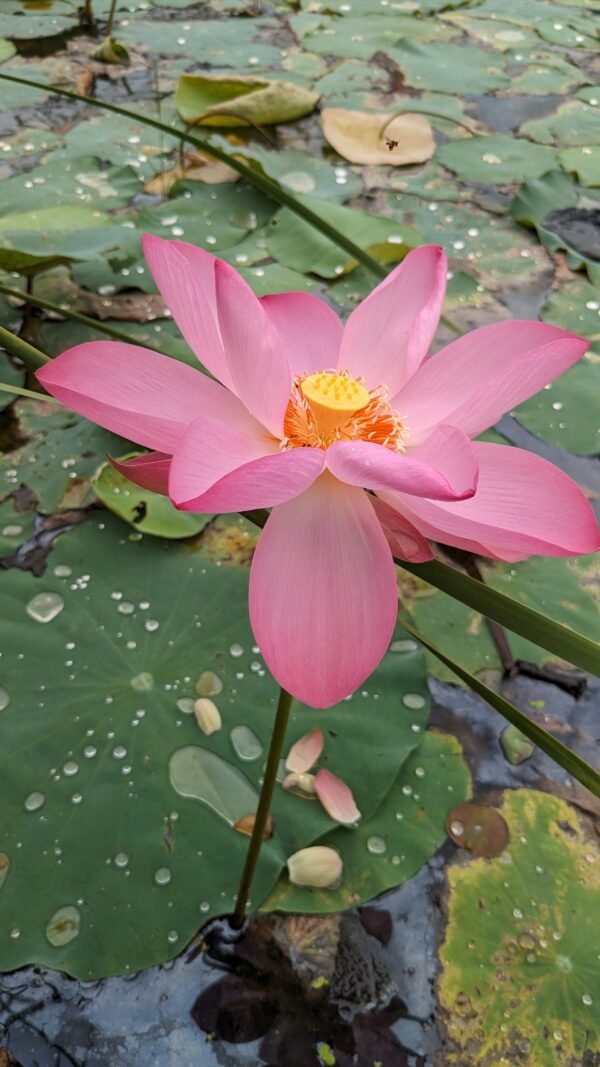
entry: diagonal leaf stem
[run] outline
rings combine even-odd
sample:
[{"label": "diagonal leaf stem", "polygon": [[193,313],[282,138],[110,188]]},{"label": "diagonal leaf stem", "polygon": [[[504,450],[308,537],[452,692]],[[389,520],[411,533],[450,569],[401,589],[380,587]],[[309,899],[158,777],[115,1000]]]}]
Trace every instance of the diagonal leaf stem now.
[{"label": "diagonal leaf stem", "polygon": [[259,856],[273,795],[279,763],[281,756],[293,698],[287,691],[281,688],[275,721],[271,737],[267,761],[252,834],[240,883],[231,925],[238,930],[243,925],[249,893]]}]

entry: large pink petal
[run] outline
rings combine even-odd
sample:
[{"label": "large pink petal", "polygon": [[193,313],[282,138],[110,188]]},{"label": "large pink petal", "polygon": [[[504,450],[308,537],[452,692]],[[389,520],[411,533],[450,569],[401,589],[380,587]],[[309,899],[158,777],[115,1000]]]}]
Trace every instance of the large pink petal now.
[{"label": "large pink petal", "polygon": [[261,301],[269,318],[274,324],[283,343],[283,350],[293,376],[304,375],[337,367],[339,351],[343,330],[342,324],[336,313],[322,300],[302,291],[264,296]]},{"label": "large pink petal", "polygon": [[430,539],[511,561],[531,555],[568,556],[596,551],[600,545],[598,526],[592,508],[579,487],[555,466],[530,452],[511,447],[486,443],[474,443],[480,473],[477,491],[472,499],[459,502],[432,501],[402,494],[383,494],[386,502],[396,506]]},{"label": "large pink petal", "polygon": [[226,424],[248,416],[239,400],[219,384],[197,370],[176,360],[138,346],[112,341],[96,341],[82,344],[64,352],[35,373],[37,378],[47,391],[70,408],[94,422],[143,446],[171,454],[187,425],[204,409]]},{"label": "large pink petal", "polygon": [[512,408],[537,392],[580,358],[589,344],[575,335],[546,323],[536,322],[505,321],[481,327],[461,337],[424,363],[395,400],[395,405],[410,429],[412,437],[422,440],[439,423],[449,423],[459,426],[470,436],[477,436]]},{"label": "large pink petal", "polygon": [[276,436],[283,437],[283,421],[291,390],[291,373],[283,352],[281,338],[261,303],[238,273],[227,263],[218,259],[215,264],[217,303],[221,333],[232,382],[232,387],[251,413]]},{"label": "large pink petal", "polygon": [[394,557],[414,563],[427,562],[435,557],[427,541],[416,527],[394,508],[380,498],[373,496],[371,502],[379,520],[391,551]]},{"label": "large pink petal", "polygon": [[228,388],[232,389],[232,382],[220,335],[216,305],[215,276],[215,257],[190,243],[164,239],[148,234],[142,238],[143,251],[155,281],[185,340],[203,365]]},{"label": "large pink petal", "polygon": [[342,340],[338,368],[348,370],[353,377],[364,376],[368,389],[385,385],[392,397],[415,372],[426,354],[437,327],[445,293],[447,270],[447,262],[442,247],[426,246],[411,251],[402,262],[352,313],[347,321]]},{"label": "large pink petal", "polygon": [[253,436],[236,427],[231,428],[224,437],[221,425],[203,417],[192,423],[174,454],[170,470],[169,495],[179,509],[194,511],[234,512],[278,505],[304,492],[322,472],[324,465],[324,451],[306,448],[281,451],[273,438]]},{"label": "large pink petal", "polygon": [[362,683],[382,658],[391,636],[398,611],[395,571],[390,551],[367,494],[361,490],[345,486],[326,473],[302,495],[275,509],[267,521],[254,555],[250,579],[250,616],[254,633],[266,663],[280,685],[301,700],[314,707],[327,707],[346,697]]},{"label": "large pink petal", "polygon": [[168,495],[168,480],[170,464],[172,459],[171,455],[157,452],[152,452],[124,461],[120,461],[109,456],[110,462],[118,471],[135,484],[143,488],[162,495]]},{"label": "large pink petal", "polygon": [[328,468],[340,481],[374,490],[394,490],[438,500],[457,500],[473,496],[477,483],[477,463],[472,444],[462,431],[449,425],[439,428],[422,446],[407,453],[399,453],[376,443],[365,441],[341,441],[331,445],[326,454]]},{"label": "large pink petal", "polygon": [[314,780],[314,788],[320,802],[332,819],[344,825],[353,825],[360,819],[361,814],[357,806],[351,789],[344,781],[323,767],[317,773]]}]

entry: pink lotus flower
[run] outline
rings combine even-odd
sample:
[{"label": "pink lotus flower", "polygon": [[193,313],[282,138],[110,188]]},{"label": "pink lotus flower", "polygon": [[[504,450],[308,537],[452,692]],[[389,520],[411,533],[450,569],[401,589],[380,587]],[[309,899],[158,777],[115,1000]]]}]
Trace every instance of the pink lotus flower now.
[{"label": "pink lotus flower", "polygon": [[470,440],[569,367],[586,351],[586,341],[553,326],[536,322],[504,322],[480,328],[450,344],[440,355],[425,358],[439,320],[446,282],[446,259],[440,247],[416,248],[351,314],[344,328],[328,305],[302,292],[258,298],[230,265],[189,244],[146,236],[143,248],[156,282],[188,344],[217,381],[187,365],[134,345],[103,341],[85,343],[67,351],[38,372],[38,379],[51,394],[93,421],[149,449],[149,454],[116,466],[142,487],[169,494],[177,507],[198,512],[231,512],[274,507],[256,548],[250,579],[250,613],[253,630],[267,665],[281,685],[311,706],[328,707],[355,690],[376,666],[387,648],[398,610],[393,554],[418,562],[433,557],[426,537],[510,562],[533,554],[568,555],[594,551],[600,542],[592,510],[578,486],[550,463],[523,450]]}]

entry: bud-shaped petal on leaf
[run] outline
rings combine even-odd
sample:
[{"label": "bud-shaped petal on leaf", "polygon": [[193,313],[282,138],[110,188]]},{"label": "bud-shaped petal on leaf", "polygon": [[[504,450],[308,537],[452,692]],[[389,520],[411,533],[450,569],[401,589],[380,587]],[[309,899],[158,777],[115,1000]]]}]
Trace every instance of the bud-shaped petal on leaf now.
[{"label": "bud-shaped petal on leaf", "polygon": [[315,776],[309,773],[302,773],[292,772],[285,777],[282,783],[283,788],[294,795],[307,799],[317,800],[314,783]]},{"label": "bud-shaped petal on leaf", "polygon": [[317,888],[333,888],[337,886],[342,877],[343,867],[342,859],[336,851],[326,846],[311,846],[295,853],[287,859],[287,863],[290,880],[295,885]]},{"label": "bud-shaped petal on leaf", "polygon": [[346,783],[326,769],[322,769],[317,772],[314,781],[314,788],[321,803],[331,818],[342,824],[349,825],[356,823],[360,819],[361,814],[357,807],[351,790]]},{"label": "bud-shaped petal on leaf", "polygon": [[222,722],[220,713],[213,701],[207,698],[199,698],[194,703],[194,714],[198,725],[205,735],[210,735],[220,730],[222,726]]},{"label": "bud-shaped petal on leaf", "polygon": [[292,745],[286,760],[286,770],[302,774],[310,769],[320,756],[324,746],[324,737],[321,729],[317,728],[303,736]]}]

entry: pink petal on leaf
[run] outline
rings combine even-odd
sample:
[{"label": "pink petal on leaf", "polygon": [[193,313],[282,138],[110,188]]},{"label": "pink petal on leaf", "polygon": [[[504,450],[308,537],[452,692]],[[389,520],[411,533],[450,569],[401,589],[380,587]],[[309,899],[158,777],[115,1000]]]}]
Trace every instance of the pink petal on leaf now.
[{"label": "pink petal on leaf", "polygon": [[418,448],[401,453],[375,443],[366,441],[342,441],[334,443],[326,452],[327,467],[341,481],[373,490],[395,490],[433,499],[450,500],[464,499],[475,494],[478,473],[477,463],[471,442],[461,430],[450,426],[438,428],[428,441]]},{"label": "pink petal on leaf", "polygon": [[424,246],[411,251],[399,266],[388,275],[351,314],[346,324],[342,341],[338,366],[340,370],[346,369],[354,377],[364,375],[367,388],[375,388],[385,384],[392,398],[416,370],[426,355],[438,325],[446,287],[447,261],[442,248],[438,246]]},{"label": "pink petal on leaf", "polygon": [[200,371],[179,361],[135,345],[112,341],[96,341],[82,344],[64,352],[36,372],[36,377],[48,392],[63,402],[66,406],[107,429],[141,445],[166,453],[172,453],[188,424],[203,410],[209,410],[213,416],[228,424],[245,414],[245,409],[239,400],[218,383],[210,379]]},{"label": "pink petal on leaf", "polygon": [[549,324],[538,322],[505,321],[484,326],[466,334],[426,361],[394,400],[416,440],[423,440],[439,423],[450,423],[462,429],[473,438],[495,423],[503,414],[533,395],[567,369],[583,355],[588,345],[585,340]]},{"label": "pink petal on leaf", "polygon": [[283,421],[291,390],[291,373],[284,355],[281,338],[262,304],[239,274],[227,263],[218,259],[215,264],[216,291],[220,329],[233,388],[250,412],[273,434],[279,438],[283,437]]},{"label": "pink petal on leaf", "polygon": [[163,495],[168,495],[168,483],[169,469],[172,459],[171,455],[157,452],[151,452],[144,455],[121,461],[109,456],[109,460],[113,467],[135,484],[150,491]]},{"label": "pink petal on leaf", "polygon": [[490,443],[474,442],[473,446],[479,461],[480,476],[476,494],[469,500],[454,502],[426,500],[403,494],[384,494],[385,501],[396,507],[430,539],[510,561],[536,554],[552,556],[571,556],[596,551],[600,546],[598,526],[592,507],[577,484],[551,463],[525,450]]},{"label": "pink petal on leaf", "polygon": [[319,758],[323,750],[324,744],[324,737],[321,729],[317,728],[299,738],[291,747],[285,762],[286,770],[302,774],[309,770]]},{"label": "pink petal on leaf", "polygon": [[250,579],[250,617],[256,639],[266,663],[280,685],[299,699],[315,707],[329,707],[354,691],[377,665],[387,649],[398,611],[395,571],[389,548],[368,496],[361,490],[345,486],[325,472],[306,492],[273,510],[261,535],[253,560]]},{"label": "pink petal on leaf", "polygon": [[314,780],[314,788],[320,802],[332,819],[344,825],[353,825],[360,819],[361,814],[357,807],[350,787],[342,780],[326,769],[320,769],[317,773]]},{"label": "pink petal on leaf", "polygon": [[261,299],[261,303],[280,336],[284,354],[288,362],[292,375],[304,375],[337,367],[340,346],[343,330],[342,324],[336,313],[323,301],[308,293],[300,292],[292,292],[266,296]]},{"label": "pink petal on leaf", "polygon": [[172,500],[181,510],[231,512],[263,507],[272,507],[296,496],[310,486],[322,471],[324,464],[324,453],[320,450],[308,448],[281,451],[278,444],[251,415],[246,415],[246,421],[225,428],[207,416],[198,417],[190,425],[175,452],[171,466],[169,492]]}]

